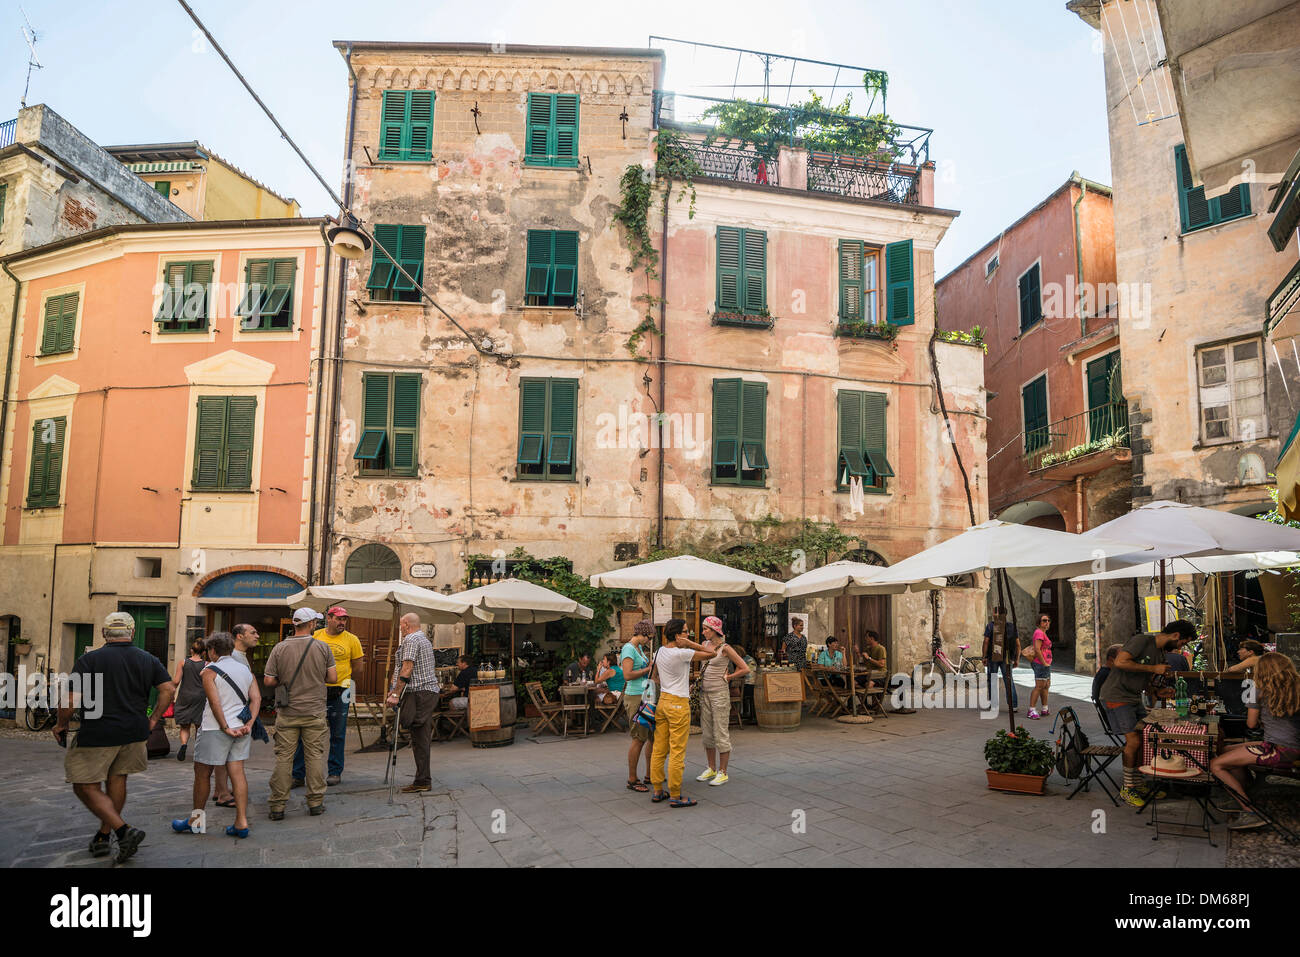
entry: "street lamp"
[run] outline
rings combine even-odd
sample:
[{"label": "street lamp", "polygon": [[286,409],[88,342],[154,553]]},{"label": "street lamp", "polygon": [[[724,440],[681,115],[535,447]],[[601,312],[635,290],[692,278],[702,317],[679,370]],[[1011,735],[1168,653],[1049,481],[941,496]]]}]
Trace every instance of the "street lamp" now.
[{"label": "street lamp", "polygon": [[341,223],[327,230],[326,238],[334,252],[342,258],[350,260],[357,260],[362,258],[372,245],[371,240],[362,229],[357,219],[349,213],[344,213]]}]

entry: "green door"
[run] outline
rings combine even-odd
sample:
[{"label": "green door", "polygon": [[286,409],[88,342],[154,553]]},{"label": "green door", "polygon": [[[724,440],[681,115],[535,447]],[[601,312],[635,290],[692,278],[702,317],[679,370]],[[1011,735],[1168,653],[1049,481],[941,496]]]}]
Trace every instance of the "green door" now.
[{"label": "green door", "polygon": [[1123,400],[1121,375],[1120,352],[1116,350],[1087,364],[1086,370],[1090,432],[1089,438],[1094,441],[1114,432],[1118,424],[1117,403]]},{"label": "green door", "polygon": [[[154,655],[166,669],[169,655],[168,624],[168,607],[164,605],[121,605],[119,609],[131,615],[135,624],[133,643]],[[157,689],[151,689],[148,707],[152,708],[157,698]]]},{"label": "green door", "polygon": [[93,644],[94,626],[88,623],[78,623],[74,625],[75,631],[74,662],[90,650]]}]

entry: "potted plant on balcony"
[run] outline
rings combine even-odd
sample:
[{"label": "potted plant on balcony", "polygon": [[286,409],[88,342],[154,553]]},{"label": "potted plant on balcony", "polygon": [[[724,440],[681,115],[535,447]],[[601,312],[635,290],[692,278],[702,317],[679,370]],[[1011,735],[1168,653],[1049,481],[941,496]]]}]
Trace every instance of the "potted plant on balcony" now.
[{"label": "potted plant on balcony", "polygon": [[1033,794],[1042,794],[1053,764],[1053,748],[1045,741],[1034,738],[1024,727],[1017,727],[1014,734],[1003,729],[986,742],[984,753],[989,766],[986,772],[990,789]]},{"label": "potted plant on balcony", "polygon": [[9,637],[9,642],[14,648],[15,653],[20,656],[26,655],[30,653],[32,648],[31,642],[24,639],[17,635],[14,635]]}]

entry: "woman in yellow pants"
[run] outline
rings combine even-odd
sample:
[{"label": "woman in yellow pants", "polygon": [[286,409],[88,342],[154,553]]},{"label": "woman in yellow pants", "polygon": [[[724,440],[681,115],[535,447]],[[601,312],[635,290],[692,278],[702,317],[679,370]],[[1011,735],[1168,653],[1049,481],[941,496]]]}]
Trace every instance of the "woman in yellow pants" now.
[{"label": "woman in yellow pants", "polygon": [[[655,653],[653,677],[659,690],[656,706],[656,728],[651,763],[652,801],[658,803],[671,798],[671,807],[692,807],[698,802],[682,795],[681,787],[690,726],[690,674],[692,662],[712,659],[718,654],[686,638],[686,621],[675,617],[666,624],[661,648]],[[665,777],[664,762],[667,756],[667,791],[664,790]]]}]

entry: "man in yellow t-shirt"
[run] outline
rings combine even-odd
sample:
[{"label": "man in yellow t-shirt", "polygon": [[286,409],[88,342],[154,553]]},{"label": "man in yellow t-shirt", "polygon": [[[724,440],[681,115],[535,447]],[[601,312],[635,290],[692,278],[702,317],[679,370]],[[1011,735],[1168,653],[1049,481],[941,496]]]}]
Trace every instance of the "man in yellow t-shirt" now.
[{"label": "man in yellow t-shirt", "polygon": [[[333,786],[340,784],[344,766],[348,709],[354,696],[354,680],[360,677],[364,669],[364,653],[358,637],[346,630],[349,617],[345,607],[335,606],[328,609],[325,619],[325,627],[314,632],[313,637],[329,646],[334,658],[338,680],[335,684],[327,685],[327,721],[330,731],[327,785]],[[293,787],[301,786],[305,776],[305,763],[301,743],[295,755],[293,773]]]}]

